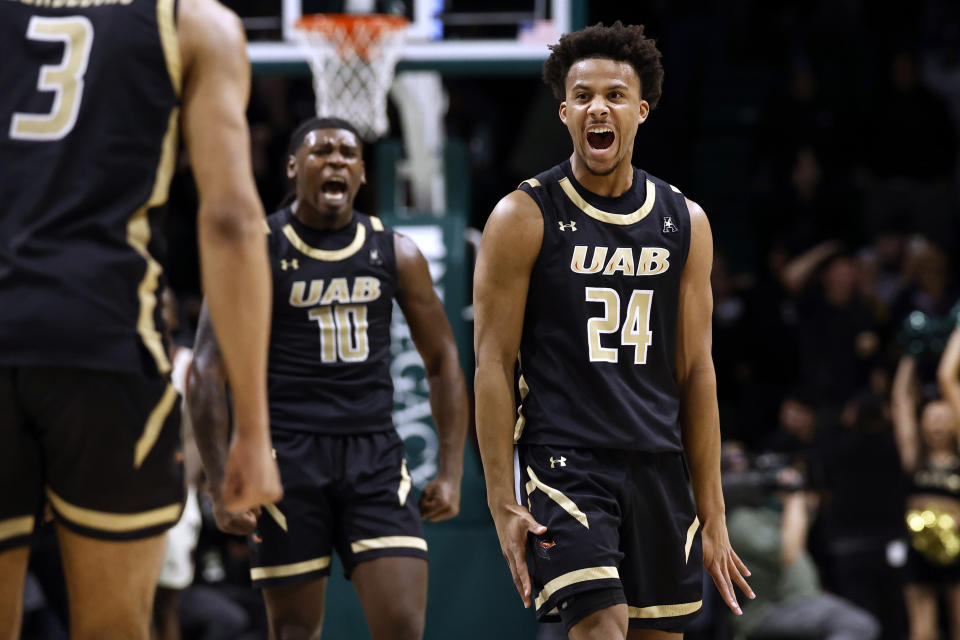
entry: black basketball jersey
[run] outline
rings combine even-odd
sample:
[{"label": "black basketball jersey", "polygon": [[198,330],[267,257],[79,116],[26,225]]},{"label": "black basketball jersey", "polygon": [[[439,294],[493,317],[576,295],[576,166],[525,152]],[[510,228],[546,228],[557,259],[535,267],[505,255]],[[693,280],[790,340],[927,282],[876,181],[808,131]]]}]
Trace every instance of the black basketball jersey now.
[{"label": "black basketball jersey", "polygon": [[394,298],[397,290],[397,272],[393,233],[378,219],[355,211],[352,221],[341,230],[320,232],[301,223],[289,207],[268,216],[270,260],[272,264],[274,297],[268,372],[268,391],[272,429],[303,430],[326,434],[351,434],[392,429],[393,386],[390,374],[390,325]]},{"label": "black basketball jersey", "polygon": [[656,451],[682,451],[678,419],[678,389],[674,379],[679,287],[690,243],[690,220],[683,194],[670,185],[635,168],[632,188],[617,199],[591,194],[575,180],[568,160],[519,186],[538,203],[544,221],[543,244],[531,274],[521,342],[519,388],[521,402],[515,437],[525,443]]},{"label": "black basketball jersey", "polygon": [[175,19],[175,0],[3,0],[0,4],[0,41],[3,53],[0,80],[0,365],[58,365],[119,371],[170,370],[160,331],[160,312],[156,294],[161,269],[148,250],[153,233],[150,209],[165,202],[177,150],[177,109],[181,78]]}]

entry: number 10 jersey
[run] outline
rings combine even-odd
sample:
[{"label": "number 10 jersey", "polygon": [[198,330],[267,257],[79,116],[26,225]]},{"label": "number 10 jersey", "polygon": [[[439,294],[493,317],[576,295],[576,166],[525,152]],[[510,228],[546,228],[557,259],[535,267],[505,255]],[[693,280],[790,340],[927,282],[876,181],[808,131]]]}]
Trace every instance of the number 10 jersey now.
[{"label": "number 10 jersey", "polygon": [[678,419],[679,398],[675,375],[679,288],[690,243],[690,221],[685,199],[676,188],[636,168],[630,190],[614,199],[586,191],[574,178],[569,160],[521,184],[519,188],[535,200],[544,218],[543,244],[531,274],[520,350],[519,407],[514,440],[526,443],[660,452],[682,450]]},{"label": "number 10 jersey", "polygon": [[332,231],[319,231],[302,224],[288,207],[267,217],[269,253],[273,276],[274,299],[268,365],[268,388],[271,428],[304,431],[330,435],[345,435],[392,430],[393,386],[390,374],[390,326],[397,285],[397,271],[392,229],[386,228],[379,219],[357,212],[344,228]]}]

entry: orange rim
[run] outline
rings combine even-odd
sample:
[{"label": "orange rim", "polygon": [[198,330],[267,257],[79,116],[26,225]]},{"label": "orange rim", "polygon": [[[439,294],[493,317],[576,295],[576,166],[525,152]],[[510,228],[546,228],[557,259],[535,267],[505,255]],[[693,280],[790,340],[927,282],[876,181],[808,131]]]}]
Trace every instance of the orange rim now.
[{"label": "orange rim", "polygon": [[388,34],[405,28],[410,23],[406,17],[386,14],[308,14],[300,17],[295,24],[296,29],[330,39],[337,43],[340,57],[345,58],[347,53],[354,52],[362,58],[367,59],[370,46]]}]

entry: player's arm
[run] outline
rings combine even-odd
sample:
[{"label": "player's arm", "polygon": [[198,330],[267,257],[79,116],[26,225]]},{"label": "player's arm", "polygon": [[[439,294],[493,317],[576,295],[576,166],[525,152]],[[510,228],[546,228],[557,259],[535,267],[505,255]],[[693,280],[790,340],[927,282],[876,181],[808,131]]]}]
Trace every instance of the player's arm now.
[{"label": "player's arm", "polygon": [[187,388],[189,414],[195,441],[205,470],[207,489],[212,499],[215,519],[221,531],[245,536],[254,530],[257,514],[255,510],[233,513],[225,508],[221,487],[223,483],[228,454],[229,411],[226,391],[227,373],[205,303],[201,310],[194,347],[194,356],[190,379]]},{"label": "player's arm", "polygon": [[201,258],[202,282],[234,396],[235,422],[234,440],[229,456],[223,493],[227,506],[239,510],[278,500],[282,495],[277,468],[271,456],[265,377],[271,303],[271,287],[263,227],[264,213],[255,188],[251,167],[249,134],[245,116],[250,86],[250,70],[242,25],[237,16],[214,0],[185,0],[179,3],[178,32],[183,73],[182,116],[183,131],[199,194],[198,232]]},{"label": "player's arm", "polygon": [[516,415],[514,385],[514,370],[519,350],[530,276],[542,243],[543,221],[536,203],[524,192],[514,191],[499,202],[486,224],[478,254],[474,278],[475,339],[476,364],[475,385],[477,434],[485,475],[488,505],[495,523],[502,550],[511,571],[515,585],[526,607],[530,606],[530,580],[525,561],[526,540],[529,532],[542,534],[546,529],[534,520],[526,508],[517,504],[514,492],[514,426]]},{"label": "player's arm", "polygon": [[437,429],[439,444],[438,474],[425,488],[420,501],[421,515],[425,520],[439,521],[454,517],[459,512],[460,488],[463,470],[463,456],[468,416],[468,407],[464,377],[459,361],[456,343],[442,304],[434,289],[427,263],[416,245],[407,237],[395,233],[394,242],[399,282],[397,300],[410,328],[412,338],[424,362],[430,393],[431,410]]},{"label": "player's arm", "polygon": [[743,576],[750,573],[729,544],[720,471],[720,434],[715,372],[712,356],[712,315],[713,303],[710,279],[713,257],[713,240],[706,214],[697,204],[687,200],[691,223],[690,247],[680,284],[676,362],[676,373],[681,402],[681,424],[684,450],[689,466],[698,515],[702,525],[703,561],[728,606],[737,614],[741,613],[732,585],[736,583],[748,596],[753,597],[753,593]]},{"label": "player's arm", "polygon": [[937,375],[939,387],[943,396],[952,406],[956,416],[960,419],[960,323],[951,334],[938,366]]},{"label": "player's arm", "polygon": [[891,412],[895,438],[900,456],[901,466],[905,472],[912,473],[917,467],[920,455],[917,419],[916,359],[911,356],[902,356],[899,361],[895,372],[891,390]]}]

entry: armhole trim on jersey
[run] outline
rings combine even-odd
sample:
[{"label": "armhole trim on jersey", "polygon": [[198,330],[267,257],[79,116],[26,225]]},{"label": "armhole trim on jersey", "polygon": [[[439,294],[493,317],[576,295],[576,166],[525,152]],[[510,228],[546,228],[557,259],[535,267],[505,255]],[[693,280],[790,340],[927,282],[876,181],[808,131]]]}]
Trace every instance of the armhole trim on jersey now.
[{"label": "armhole trim on jersey", "polygon": [[523,181],[517,186],[518,190],[522,185],[527,184],[529,187],[534,188],[540,187],[541,185],[540,181],[536,178],[532,178]]},{"label": "armhole trim on jersey", "polygon": [[590,204],[578,193],[568,177],[564,177],[559,182],[560,187],[573,204],[589,216],[599,221],[617,225],[629,225],[643,220],[653,208],[656,198],[656,188],[653,182],[647,178],[645,185],[646,193],[645,201],[642,206],[634,212],[625,214],[617,214],[604,211],[597,208]]},{"label": "armhole trim on jersey", "polygon": [[176,11],[177,5],[176,0],[157,0],[157,19],[159,34],[168,72],[176,97],[180,99],[182,84],[182,70],[178,37],[176,27]]},{"label": "armhole trim on jersey", "polygon": [[370,223],[373,231],[377,232],[381,232],[385,230],[384,224],[382,222],[378,217],[374,216],[369,216]]},{"label": "armhole trim on jersey", "polygon": [[266,235],[271,235],[272,233],[268,222],[265,217],[262,221],[263,226],[263,230]]}]

